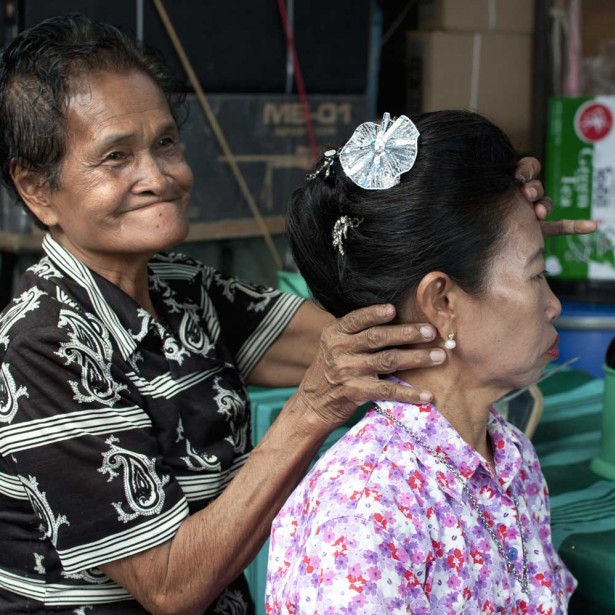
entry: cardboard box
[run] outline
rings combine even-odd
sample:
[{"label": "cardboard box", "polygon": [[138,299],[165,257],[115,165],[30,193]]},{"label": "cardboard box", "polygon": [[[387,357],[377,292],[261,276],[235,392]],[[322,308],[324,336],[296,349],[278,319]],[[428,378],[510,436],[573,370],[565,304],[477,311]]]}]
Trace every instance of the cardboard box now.
[{"label": "cardboard box", "polygon": [[531,149],[532,85],[532,36],[527,34],[462,33],[443,31],[428,32],[409,32],[407,43],[407,65],[409,70],[407,107],[410,114],[443,109],[469,109],[482,113],[506,132],[519,152],[524,153]]},{"label": "cardboard box", "polygon": [[550,101],[546,158],[546,192],[553,198],[555,218],[594,219],[601,221],[598,231],[590,235],[572,236],[552,238],[547,241],[547,270],[551,276],[565,280],[615,280],[615,96],[600,96],[593,98],[555,98]]},{"label": "cardboard box", "polygon": [[599,54],[601,44],[603,41],[615,39],[615,2],[612,0],[582,0],[581,9],[581,42],[583,57],[590,57]]},{"label": "cardboard box", "polygon": [[419,28],[428,30],[439,29],[458,31],[488,31],[526,33],[531,33],[534,29],[534,0],[420,0],[418,10]]}]

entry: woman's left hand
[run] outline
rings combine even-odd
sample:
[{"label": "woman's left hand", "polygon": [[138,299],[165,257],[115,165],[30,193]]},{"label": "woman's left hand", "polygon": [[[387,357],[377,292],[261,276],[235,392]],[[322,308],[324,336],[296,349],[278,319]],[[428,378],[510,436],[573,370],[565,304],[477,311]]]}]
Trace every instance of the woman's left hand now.
[{"label": "woman's left hand", "polygon": [[551,199],[545,196],[542,183],[537,178],[541,170],[540,162],[536,158],[530,157],[524,157],[519,160],[516,172],[517,179],[522,183],[521,189],[525,198],[534,204],[536,216],[541,221],[542,232],[545,237],[572,234],[586,234],[594,232],[597,227],[597,222],[590,220],[567,220],[545,221],[553,208]]}]

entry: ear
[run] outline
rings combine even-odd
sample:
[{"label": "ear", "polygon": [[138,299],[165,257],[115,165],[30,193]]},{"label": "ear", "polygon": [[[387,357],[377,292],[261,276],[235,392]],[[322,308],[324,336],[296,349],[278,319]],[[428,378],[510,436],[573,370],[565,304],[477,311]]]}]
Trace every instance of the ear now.
[{"label": "ear", "polygon": [[18,192],[21,198],[29,209],[42,223],[48,227],[53,226],[58,222],[50,198],[51,191],[48,185],[43,179],[41,173],[27,168],[15,161],[11,165],[10,171],[11,177]]},{"label": "ear", "polygon": [[416,293],[416,304],[425,316],[426,319],[436,327],[442,339],[447,339],[448,335],[455,332],[455,325],[460,299],[461,289],[452,281],[448,275],[441,272],[430,272],[419,283]]}]

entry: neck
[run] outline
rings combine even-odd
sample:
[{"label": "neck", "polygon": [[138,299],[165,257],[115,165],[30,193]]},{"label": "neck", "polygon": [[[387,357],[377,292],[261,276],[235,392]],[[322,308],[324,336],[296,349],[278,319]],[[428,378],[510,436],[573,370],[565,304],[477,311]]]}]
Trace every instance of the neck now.
[{"label": "neck", "polygon": [[449,355],[445,364],[432,368],[403,371],[396,374],[397,377],[417,388],[431,391],[434,396],[433,404],[467,443],[490,463],[493,464],[493,455],[487,429],[490,407],[503,394],[473,380],[470,369],[465,368]]}]

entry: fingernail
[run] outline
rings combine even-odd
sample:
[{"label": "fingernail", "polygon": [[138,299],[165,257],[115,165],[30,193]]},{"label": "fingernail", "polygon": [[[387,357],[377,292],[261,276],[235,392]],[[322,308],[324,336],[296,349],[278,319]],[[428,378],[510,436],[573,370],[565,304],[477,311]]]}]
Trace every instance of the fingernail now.
[{"label": "fingernail", "polygon": [[422,391],[419,396],[419,399],[426,402],[431,401],[433,397],[432,394],[426,391]]},{"label": "fingernail", "polygon": [[434,327],[426,326],[421,326],[420,328],[420,332],[423,338],[426,339],[431,339],[435,336],[435,332],[433,328]]},{"label": "fingernail", "polygon": [[435,363],[440,363],[444,361],[446,356],[445,352],[441,349],[434,349],[430,351],[430,356],[431,360]]},{"label": "fingernail", "polygon": [[516,175],[516,179],[520,182],[524,184],[525,184],[527,180],[526,179],[523,175],[519,174],[520,175]]},{"label": "fingernail", "polygon": [[535,188],[529,188],[526,190],[528,198],[532,201],[536,200],[538,194]]},{"label": "fingernail", "polygon": [[393,305],[387,304],[388,305],[383,305],[380,310],[380,314],[384,317],[386,317],[393,316],[395,313],[395,309]]}]

